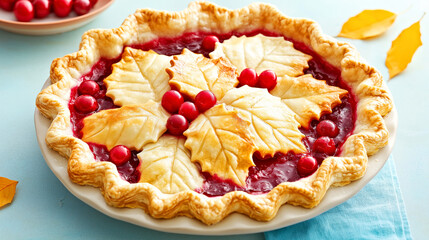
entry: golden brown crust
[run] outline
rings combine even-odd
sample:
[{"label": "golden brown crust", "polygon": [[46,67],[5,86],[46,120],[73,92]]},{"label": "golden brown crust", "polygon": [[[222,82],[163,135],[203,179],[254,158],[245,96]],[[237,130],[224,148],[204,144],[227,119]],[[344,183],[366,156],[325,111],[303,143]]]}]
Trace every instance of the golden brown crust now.
[{"label": "golden brown crust", "polygon": [[[182,12],[168,12],[143,9],[128,17],[119,28],[107,30],[91,30],[83,35],[79,51],[53,61],[50,78],[53,83],[38,95],[36,104],[43,115],[53,120],[46,138],[46,144],[68,159],[68,173],[73,182],[83,185],[89,185],[100,188],[108,204],[118,207],[142,208],[154,218],[170,218],[181,215],[197,218],[206,224],[215,224],[232,212],[239,212],[261,221],[268,221],[274,217],[281,206],[286,203],[310,208],[317,205],[331,185],[340,186],[361,178],[365,173],[368,157],[387,144],[388,134],[383,118],[393,107],[390,95],[382,85],[381,74],[363,61],[353,47],[323,34],[318,25],[311,20],[285,17],[272,5],[254,3],[238,10],[230,10],[205,2],[195,2]],[[146,183],[131,184],[121,179],[114,165],[108,162],[96,162],[87,144],[73,136],[70,125],[70,113],[68,109],[68,102],[71,88],[76,85],[81,75],[88,71],[101,57],[114,58],[119,56],[124,46],[146,42],[157,37],[178,36],[186,32],[199,30],[225,33],[233,31],[248,32],[256,29],[265,29],[304,43],[337,68],[341,69],[343,80],[350,86],[358,101],[356,126],[352,136],[348,138],[343,147],[341,156],[326,158],[314,175],[295,182],[286,182],[279,185],[267,194],[259,195],[252,195],[242,192],[232,192],[220,197],[209,198],[193,191],[185,191],[175,194],[164,194],[155,187]]]}]

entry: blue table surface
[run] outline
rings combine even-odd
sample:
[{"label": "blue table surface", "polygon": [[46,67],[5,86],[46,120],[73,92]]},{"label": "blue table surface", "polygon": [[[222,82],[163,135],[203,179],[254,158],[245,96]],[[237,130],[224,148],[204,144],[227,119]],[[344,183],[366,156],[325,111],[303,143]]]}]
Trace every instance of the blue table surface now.
[{"label": "blue table surface", "polygon": [[[114,2],[111,7],[89,24],[70,32],[49,36],[28,36],[15,34],[0,30],[0,134],[0,176],[19,181],[15,198],[12,204],[0,209],[0,239],[115,239],[120,238],[199,239],[203,237],[171,234],[143,228],[111,218],[91,208],[68,192],[47,166],[41,154],[36,138],[33,120],[36,96],[49,75],[50,64],[53,59],[76,51],[82,34],[89,29],[118,27],[123,20],[138,8],[151,8],[163,10],[182,10],[188,5],[188,1],[148,1],[129,0]],[[318,22],[326,34],[334,36],[339,32],[343,23],[350,17],[365,9],[386,9],[399,14],[394,25],[381,37],[366,41],[343,39],[355,45],[365,59],[382,73],[393,95],[399,117],[399,128],[393,153],[403,194],[412,234],[415,239],[426,239],[429,234],[429,210],[427,184],[429,173],[429,126],[426,122],[429,117],[429,79],[427,75],[429,58],[428,40],[429,36],[429,15],[421,21],[423,46],[416,52],[412,62],[402,74],[387,82],[388,72],[384,64],[386,53],[391,46],[391,42],[404,29],[419,19],[424,11],[429,12],[427,0],[402,1],[398,0],[365,0],[344,2],[340,0],[318,1],[282,1],[266,1],[275,5],[286,15],[311,18]],[[224,1],[213,1],[229,8],[239,8],[248,4],[252,1]],[[224,239],[264,239],[263,233],[245,235],[225,236]],[[204,237],[209,240],[217,237]]]}]

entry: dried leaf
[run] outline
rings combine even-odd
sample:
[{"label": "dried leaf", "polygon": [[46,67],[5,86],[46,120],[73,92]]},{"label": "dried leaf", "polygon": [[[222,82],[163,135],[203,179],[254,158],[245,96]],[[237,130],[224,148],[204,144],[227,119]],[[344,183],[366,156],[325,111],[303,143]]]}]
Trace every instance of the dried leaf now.
[{"label": "dried leaf", "polygon": [[107,87],[106,95],[112,98],[117,106],[144,104],[150,100],[157,102],[160,101],[164,93],[170,89],[168,82],[169,77],[165,70],[170,64],[171,57],[160,55],[153,51],[145,51],[129,48],[125,48],[121,61],[112,66],[112,74],[107,77],[104,81]]},{"label": "dried leaf", "polygon": [[18,181],[11,180],[3,177],[0,177],[0,207],[1,207],[9,203],[11,203],[14,197],[16,189],[16,184],[17,186]]},{"label": "dried leaf", "polygon": [[185,145],[192,153],[191,162],[198,162],[201,166],[203,172],[208,172],[212,175],[217,175],[222,178],[232,180],[239,185],[244,186],[248,173],[249,167],[254,166],[252,156],[255,150],[253,145],[251,136],[249,130],[249,122],[240,118],[236,110],[227,108],[224,103],[213,107],[202,114],[192,122],[188,129],[184,134],[187,138]]},{"label": "dried leaf", "polygon": [[198,93],[204,90],[210,90],[219,100],[230,89],[238,85],[237,74],[236,68],[228,62],[230,61],[223,58],[215,59],[209,59],[200,54],[196,54],[186,49],[185,48],[181,55],[174,56],[172,62],[172,67],[165,69],[170,76],[170,85],[177,87],[180,91],[193,99]]},{"label": "dried leaf", "polygon": [[279,152],[286,153],[290,151],[297,153],[306,151],[305,147],[301,141],[304,136],[298,129],[300,125],[296,119],[296,114],[280,101],[281,99],[270,94],[266,89],[254,88],[247,86],[233,89],[228,92],[220,102],[233,107],[243,119],[250,122],[249,128],[254,138],[256,149],[263,155],[269,155],[273,156],[275,152]]},{"label": "dried leaf", "polygon": [[389,71],[390,79],[394,77],[403,71],[411,61],[414,54],[419,47],[422,46],[420,27],[420,20],[415,23],[409,27],[403,30],[399,35],[392,43],[391,47],[388,52],[386,59],[385,64]]},{"label": "dried leaf", "polygon": [[242,36],[238,38],[234,36],[222,43],[217,43],[214,51],[210,55],[211,58],[216,58],[223,57],[228,59],[235,66],[236,66],[239,72],[246,68],[254,68],[258,74],[267,69],[274,71],[279,76],[287,75],[290,76],[298,76],[303,74],[304,69],[308,68],[308,61],[312,57],[297,50],[293,47],[293,43],[289,41],[285,41],[283,37],[269,37],[259,34],[258,35],[251,37]]},{"label": "dried leaf", "polygon": [[150,142],[156,142],[161,135],[166,131],[166,124],[169,114],[162,108],[161,104],[151,101],[143,105],[128,105],[120,108],[101,111],[84,118],[84,126],[82,130],[83,134],[82,140],[86,142],[91,142],[105,145],[109,150],[117,145],[124,145],[134,150],[142,150],[144,145]]},{"label": "dried leaf", "polygon": [[396,14],[386,10],[365,10],[355,16],[350,18],[343,26],[340,33],[339,32],[338,37],[343,37],[355,39],[365,39],[375,37],[384,33],[394,22],[396,18]]},{"label": "dried leaf", "polygon": [[202,186],[203,180],[196,165],[190,161],[190,151],[184,147],[185,140],[186,139],[168,135],[164,135],[155,143],[151,143],[146,145],[141,153],[137,154],[141,163],[139,167],[141,174],[140,182],[146,182],[152,184],[166,194],[171,194],[187,190],[193,190]]},{"label": "dried leaf", "polygon": [[333,107],[341,103],[341,97],[347,95],[347,91],[340,88],[328,85],[323,81],[315,79],[309,74],[294,78],[286,76],[279,78],[276,86],[270,93],[281,98],[283,103],[289,107],[293,111],[297,114],[297,119],[301,126],[307,128],[312,118],[313,119],[319,119],[322,113],[330,113]]}]

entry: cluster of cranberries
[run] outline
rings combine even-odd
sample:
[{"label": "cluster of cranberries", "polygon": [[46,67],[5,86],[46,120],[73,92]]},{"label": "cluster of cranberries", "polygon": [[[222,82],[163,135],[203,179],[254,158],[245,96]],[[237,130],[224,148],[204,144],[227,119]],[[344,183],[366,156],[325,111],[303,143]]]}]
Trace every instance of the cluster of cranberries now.
[{"label": "cluster of cranberries", "polygon": [[88,81],[84,81],[79,85],[78,90],[78,92],[79,96],[77,97],[75,101],[74,106],[77,111],[81,113],[89,113],[97,110],[98,108],[98,103],[94,96],[100,91],[100,87],[99,86],[96,82],[91,80],[86,80]]},{"label": "cluster of cranberries", "polygon": [[[329,120],[324,120],[319,122],[316,127],[316,131],[318,136],[317,140],[313,144],[313,151],[317,153],[321,153],[330,156],[334,155],[336,151],[336,145],[333,139],[335,137],[339,134],[339,130],[336,124]],[[318,166],[318,161],[313,157],[309,155],[303,155],[299,160],[297,166],[297,170],[301,177],[309,176],[317,170]]]},{"label": "cluster of cranberries", "polygon": [[200,113],[204,112],[215,105],[217,100],[215,96],[211,91],[207,90],[202,91],[197,94],[195,98],[194,102],[189,101],[185,101],[185,100],[181,93],[175,90],[169,90],[163,95],[161,103],[164,109],[173,115],[168,118],[166,126],[170,134],[178,136],[182,134],[188,127],[190,122],[197,118]]},{"label": "cluster of cranberries", "polygon": [[89,12],[93,6],[97,3],[98,0],[0,0],[0,8],[1,8],[7,11],[13,11],[15,16],[17,20],[23,22],[27,22],[31,21],[34,17],[39,18],[46,18],[52,11],[57,16],[61,18],[66,17],[70,14],[72,10],[78,15],[83,15]]},{"label": "cluster of cranberries", "polygon": [[255,70],[251,68],[245,68],[240,74],[238,78],[240,85],[247,85],[251,87],[254,87],[265,88],[269,91],[273,89],[276,86],[277,82],[277,76],[275,72],[271,70],[266,70],[260,73],[259,76]]}]

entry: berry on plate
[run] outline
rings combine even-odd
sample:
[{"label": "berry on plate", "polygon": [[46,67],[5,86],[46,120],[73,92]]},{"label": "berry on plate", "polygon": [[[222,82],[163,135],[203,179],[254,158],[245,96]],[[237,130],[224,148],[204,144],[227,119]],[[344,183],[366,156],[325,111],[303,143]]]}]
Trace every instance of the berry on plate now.
[{"label": "berry on plate", "polygon": [[17,1],[14,7],[14,13],[17,20],[23,22],[27,22],[31,21],[34,17],[34,9],[32,3],[29,1]]}]

